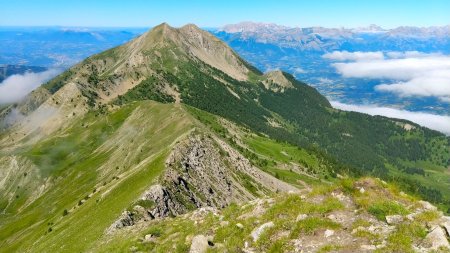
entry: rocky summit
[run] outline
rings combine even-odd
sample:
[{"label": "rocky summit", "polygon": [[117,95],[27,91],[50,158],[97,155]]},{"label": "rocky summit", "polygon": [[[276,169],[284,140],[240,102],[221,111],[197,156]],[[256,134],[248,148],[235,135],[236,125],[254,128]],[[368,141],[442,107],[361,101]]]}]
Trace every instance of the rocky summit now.
[{"label": "rocky summit", "polygon": [[337,110],[315,89],[282,71],[261,72],[244,60],[221,40],[191,24],[176,29],[164,23],[129,42],[88,58],[33,91],[22,101],[0,107],[0,252],[348,252],[444,252],[449,250],[450,221],[447,213],[450,207],[450,139],[446,136],[408,121]]}]

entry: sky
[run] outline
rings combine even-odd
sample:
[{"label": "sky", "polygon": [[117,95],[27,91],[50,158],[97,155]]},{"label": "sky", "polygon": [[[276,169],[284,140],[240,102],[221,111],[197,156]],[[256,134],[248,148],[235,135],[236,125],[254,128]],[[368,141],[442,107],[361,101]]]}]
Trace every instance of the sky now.
[{"label": "sky", "polygon": [[412,26],[438,26],[450,24],[450,0],[322,0],[318,1],[306,0],[228,0],[224,1],[204,0],[185,0],[181,1],[167,0],[159,1],[147,0],[25,0],[0,0],[0,26],[80,26],[103,27],[150,27],[166,21],[173,26],[181,26],[187,23],[194,23],[202,27],[218,27],[228,24],[244,21],[264,22],[296,27],[322,26],[329,27],[358,27],[377,24],[385,28],[392,28],[405,25]]}]

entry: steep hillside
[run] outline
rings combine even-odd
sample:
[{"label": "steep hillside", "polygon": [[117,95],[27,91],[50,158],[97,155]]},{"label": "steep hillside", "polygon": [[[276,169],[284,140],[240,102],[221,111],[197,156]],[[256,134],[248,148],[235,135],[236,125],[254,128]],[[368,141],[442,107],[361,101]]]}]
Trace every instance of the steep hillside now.
[{"label": "steep hillside", "polygon": [[39,252],[59,249],[64,246],[64,251],[84,251],[92,245],[83,243],[85,237],[93,244],[105,231],[133,224],[143,218],[136,210],[125,211],[135,202],[144,206],[149,219],[178,215],[194,209],[207,206],[222,208],[232,203],[244,203],[257,197],[266,196],[273,192],[298,191],[296,187],[289,185],[258,169],[238,151],[208,127],[198,121],[185,106],[152,102],[139,102],[108,110],[102,114],[90,112],[63,130],[54,132],[52,136],[31,144],[23,142],[15,149],[4,149],[0,158],[2,178],[0,182],[1,195],[0,238],[2,251]]}]

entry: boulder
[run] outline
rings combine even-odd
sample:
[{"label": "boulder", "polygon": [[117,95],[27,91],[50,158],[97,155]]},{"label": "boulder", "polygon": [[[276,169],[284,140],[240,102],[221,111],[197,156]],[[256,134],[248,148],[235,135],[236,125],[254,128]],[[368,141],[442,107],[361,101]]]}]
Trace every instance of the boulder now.
[{"label": "boulder", "polygon": [[152,234],[147,234],[146,236],[145,234],[143,241],[146,242],[152,242],[156,240],[156,237]]},{"label": "boulder", "polygon": [[444,231],[441,227],[437,226],[426,236],[425,241],[426,247],[431,249],[436,250],[442,247],[444,247],[449,248],[450,246]]},{"label": "boulder", "polygon": [[389,225],[393,225],[401,223],[403,220],[403,216],[399,215],[389,215],[387,216],[386,217],[386,221]]},{"label": "boulder", "polygon": [[425,210],[434,211],[438,210],[437,209],[437,207],[426,201],[422,201],[423,200],[419,201],[419,202]]},{"label": "boulder", "polygon": [[251,232],[251,236],[252,236],[254,242],[256,242],[264,231],[268,228],[275,226],[273,222],[268,222],[263,224],[257,228],[256,228]]},{"label": "boulder", "polygon": [[208,240],[206,236],[202,235],[196,235],[192,240],[192,241],[189,253],[206,253],[208,248]]}]

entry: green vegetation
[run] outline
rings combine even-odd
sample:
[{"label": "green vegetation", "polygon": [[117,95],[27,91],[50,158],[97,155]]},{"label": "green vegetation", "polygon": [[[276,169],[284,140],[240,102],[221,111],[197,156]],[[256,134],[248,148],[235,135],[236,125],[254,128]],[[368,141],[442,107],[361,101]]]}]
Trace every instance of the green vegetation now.
[{"label": "green vegetation", "polygon": [[297,237],[301,234],[311,235],[312,234],[319,229],[337,229],[341,226],[339,224],[331,221],[327,219],[316,217],[310,217],[312,218],[307,218],[304,220],[298,222],[294,228],[291,233],[292,238],[296,238]]},{"label": "green vegetation", "polygon": [[174,102],[174,99],[170,96],[160,91],[163,89],[164,84],[158,83],[158,79],[153,76],[151,76],[144,80],[138,85],[133,88],[123,95],[119,95],[115,103],[118,104],[125,104],[131,101],[148,100],[152,100],[160,102]]},{"label": "green vegetation", "polygon": [[[151,102],[130,103],[120,109],[100,116],[95,112],[88,113],[84,118],[74,123],[71,128],[33,145],[29,149],[19,150],[16,156],[25,156],[36,165],[42,178],[47,178],[51,186],[47,191],[28,206],[24,206],[25,202],[22,198],[12,202],[6,211],[7,215],[0,216],[0,241],[8,243],[2,245],[0,252],[26,251],[32,247],[36,252],[60,251],[63,246],[65,252],[80,252],[92,247],[104,232],[130,204],[134,202],[156,180],[163,169],[168,150],[177,138],[188,132],[193,127],[189,120],[190,116],[185,113],[182,108]],[[129,151],[129,145],[142,145],[141,152]],[[133,118],[135,113],[139,114],[146,113],[147,119]],[[140,129],[140,133],[128,134],[133,128]],[[138,202],[143,205],[152,205],[147,202]],[[38,240],[40,245],[32,245]],[[99,173],[99,168],[102,168],[103,173]],[[117,170],[117,164],[121,169]],[[158,131],[158,135],[153,134]]]},{"label": "green vegetation", "polygon": [[41,86],[43,87],[49,91],[52,94],[56,93],[56,92],[66,84],[69,79],[73,74],[73,72],[69,69]]},{"label": "green vegetation", "polygon": [[417,223],[411,222],[413,223],[408,223],[402,224],[398,226],[396,231],[389,236],[388,239],[387,247],[377,252],[415,252],[412,246],[413,242],[424,239],[427,233],[423,226]]},{"label": "green vegetation", "polygon": [[385,219],[387,215],[394,215],[398,214],[403,215],[408,214],[408,211],[401,205],[395,202],[387,200],[383,201],[378,201],[374,203],[373,202],[367,211],[376,217],[380,220],[385,220]]},{"label": "green vegetation", "polygon": [[[366,220],[371,211],[364,207],[355,214],[366,218],[356,220],[350,228],[327,218],[328,214],[343,211],[353,213],[353,207],[347,208],[335,197],[327,197],[328,192],[303,199],[297,194],[279,194],[270,199],[262,199],[257,202],[241,205],[233,204],[223,209],[219,215],[205,214],[200,220],[190,218],[198,215],[194,214],[161,220],[150,221],[144,227],[125,233],[117,233],[112,237],[93,248],[94,251],[107,252],[114,250],[127,251],[131,249],[154,252],[164,252],[168,251],[181,252],[188,251],[193,236],[201,234],[212,236],[211,241],[215,246],[210,248],[208,252],[241,252],[245,244],[257,252],[293,252],[295,247],[303,247],[308,244],[308,240],[313,240],[314,248],[303,248],[306,252],[313,249],[319,252],[350,251],[360,250],[360,244],[382,245],[385,240],[387,245],[376,250],[380,252],[412,252],[413,247],[421,243],[427,233],[425,220],[409,221],[396,225],[392,233],[381,233],[379,229],[371,233],[365,229],[352,232],[353,228],[375,226],[385,224],[384,220],[376,224],[372,224]],[[397,198],[395,189],[388,185],[383,186],[376,184],[377,180],[370,178],[359,180],[354,180],[352,184],[339,182],[329,186],[332,191],[341,192],[347,187],[346,195],[351,199],[356,200],[365,194],[371,196],[379,194],[380,190],[385,189],[387,194],[385,199],[393,201]],[[273,226],[264,230],[260,235],[257,241],[253,241],[252,231],[268,222],[273,222]],[[332,243],[324,241],[324,233],[327,229],[335,232]],[[364,194],[359,193],[358,188],[362,185],[369,186]],[[409,206],[419,204],[414,202],[406,202],[402,205]],[[150,241],[146,241],[141,238],[152,234]],[[299,214],[306,215],[303,219],[297,220]],[[299,238],[302,244],[294,245]],[[345,233],[351,234],[350,239],[346,238]],[[424,216],[430,216],[429,212],[423,212]],[[349,215],[347,219],[352,220],[354,215]],[[338,236],[343,240],[335,240]],[[313,199],[319,197],[323,200]]]}]

